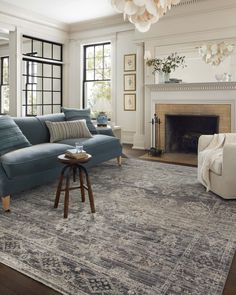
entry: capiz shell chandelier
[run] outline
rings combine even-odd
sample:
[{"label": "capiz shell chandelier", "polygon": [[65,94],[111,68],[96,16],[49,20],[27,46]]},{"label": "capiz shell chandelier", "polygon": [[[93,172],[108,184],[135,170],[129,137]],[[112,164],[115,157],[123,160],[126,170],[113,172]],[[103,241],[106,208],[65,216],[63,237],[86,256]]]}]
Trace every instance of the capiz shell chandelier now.
[{"label": "capiz shell chandelier", "polygon": [[130,22],[134,24],[137,29],[141,32],[147,32],[150,28],[151,24],[156,23],[167,11],[171,9],[171,6],[179,4],[181,0],[111,0],[113,7],[119,12],[124,13],[124,20],[127,16]]}]

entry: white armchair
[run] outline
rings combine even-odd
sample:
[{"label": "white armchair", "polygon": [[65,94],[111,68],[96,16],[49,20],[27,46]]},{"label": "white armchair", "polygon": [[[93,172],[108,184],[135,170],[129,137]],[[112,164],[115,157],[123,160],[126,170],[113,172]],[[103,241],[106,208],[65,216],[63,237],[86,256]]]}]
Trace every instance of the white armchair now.
[{"label": "white armchair", "polygon": [[[211,164],[210,168],[210,175],[211,191],[225,199],[236,199],[236,133],[227,133],[225,141],[223,148],[223,154],[222,158],[218,159]],[[203,150],[208,146],[212,139],[214,135],[203,135],[199,137],[198,148],[198,153]],[[199,170],[199,165],[198,168]]]}]

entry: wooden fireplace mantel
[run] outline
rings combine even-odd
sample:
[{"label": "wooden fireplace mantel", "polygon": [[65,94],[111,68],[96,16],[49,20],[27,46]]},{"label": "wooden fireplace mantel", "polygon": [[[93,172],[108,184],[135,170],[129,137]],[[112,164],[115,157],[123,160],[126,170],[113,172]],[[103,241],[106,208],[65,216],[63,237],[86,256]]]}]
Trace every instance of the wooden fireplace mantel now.
[{"label": "wooden fireplace mantel", "polygon": [[236,82],[206,82],[204,83],[168,83],[152,84],[148,84],[144,85],[151,91],[208,91],[208,90],[212,91],[217,90],[236,90]]}]

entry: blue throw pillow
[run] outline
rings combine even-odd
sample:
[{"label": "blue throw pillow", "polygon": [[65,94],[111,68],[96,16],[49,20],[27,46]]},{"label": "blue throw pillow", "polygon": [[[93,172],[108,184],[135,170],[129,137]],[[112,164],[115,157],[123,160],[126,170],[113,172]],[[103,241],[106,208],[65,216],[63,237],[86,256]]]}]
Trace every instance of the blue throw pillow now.
[{"label": "blue throw pillow", "polygon": [[1,156],[11,151],[26,147],[31,146],[31,145],[20,129],[11,117],[7,116],[0,116],[0,156]]},{"label": "blue throw pillow", "polygon": [[65,115],[66,121],[70,121],[79,120],[85,119],[86,121],[87,126],[89,130],[92,134],[97,134],[97,131],[91,120],[91,118],[90,113],[91,113],[89,108],[85,109],[81,109],[67,108],[62,107],[62,111],[63,111]]}]

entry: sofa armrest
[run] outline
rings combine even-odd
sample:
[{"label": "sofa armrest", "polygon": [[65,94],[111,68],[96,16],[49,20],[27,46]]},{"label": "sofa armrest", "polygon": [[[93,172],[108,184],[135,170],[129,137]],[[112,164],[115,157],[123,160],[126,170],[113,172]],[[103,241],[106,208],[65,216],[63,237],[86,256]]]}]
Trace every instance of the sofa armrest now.
[{"label": "sofa armrest", "polygon": [[105,128],[107,127],[99,128],[100,127],[96,128],[98,134],[101,134],[115,137],[115,136],[111,128]]},{"label": "sofa armrest", "polygon": [[199,137],[198,144],[198,153],[205,149],[210,143],[213,137],[213,135],[202,135]]},{"label": "sofa armrest", "polygon": [[235,166],[236,160],[236,143],[228,143],[230,144],[225,144],[223,148],[223,161],[222,172],[223,176],[233,180],[233,178],[236,183],[236,164]]}]

